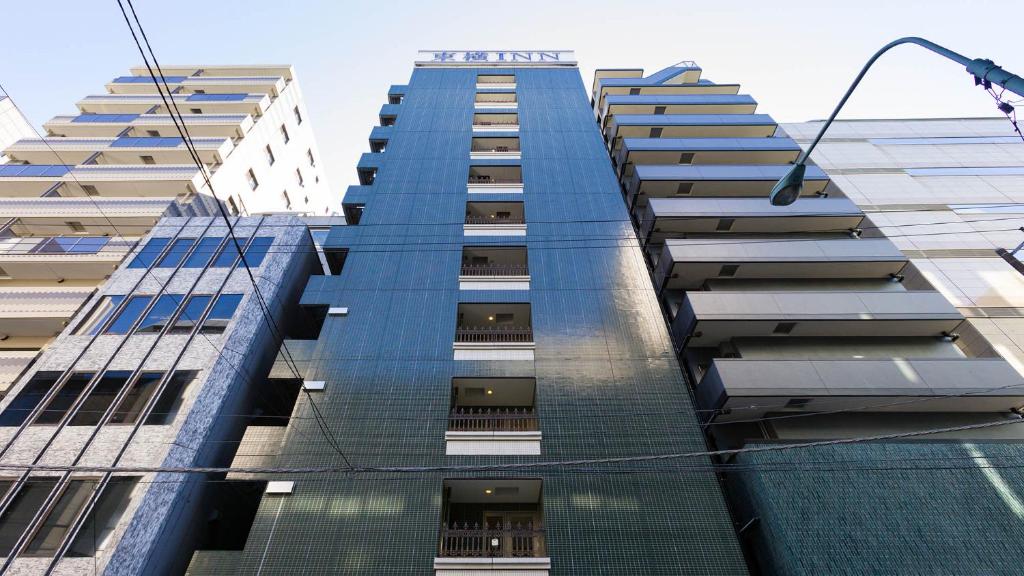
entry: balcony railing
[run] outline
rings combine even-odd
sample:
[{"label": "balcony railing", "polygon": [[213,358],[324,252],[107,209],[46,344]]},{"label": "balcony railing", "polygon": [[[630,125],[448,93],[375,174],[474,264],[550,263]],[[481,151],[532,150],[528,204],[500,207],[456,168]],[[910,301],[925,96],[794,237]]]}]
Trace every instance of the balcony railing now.
[{"label": "balcony railing", "polygon": [[468,178],[468,184],[522,184],[522,178],[498,178],[490,176],[483,176],[473,175]]},{"label": "balcony railing", "polygon": [[472,148],[470,153],[519,153],[522,151],[517,147],[501,146],[497,146],[492,148]]},{"label": "balcony railing", "polygon": [[501,431],[510,432],[535,431],[540,429],[537,415],[532,407],[517,407],[513,408],[501,407],[455,407],[450,411],[448,431]]},{"label": "balcony railing", "polygon": [[517,126],[519,122],[515,121],[491,121],[475,120],[473,123],[474,126]]},{"label": "balcony railing", "polygon": [[528,276],[529,274],[527,265],[509,264],[463,264],[461,268],[460,275],[465,276],[496,276],[501,277],[510,276]]},{"label": "balcony railing", "polygon": [[0,255],[34,255],[38,254],[51,255],[112,253],[123,254],[131,250],[138,240],[133,238],[96,236],[54,236],[52,237],[33,237],[0,239]]},{"label": "balcony railing", "polygon": [[482,527],[478,524],[456,523],[442,528],[440,557],[478,557],[533,558],[546,556],[546,551],[543,527],[539,524],[530,523],[515,524],[505,527],[500,524],[494,527]]},{"label": "balcony railing", "polygon": [[523,217],[501,217],[479,216],[473,216],[467,215],[465,218],[465,224],[489,225],[492,224],[498,225],[513,224],[525,224],[525,221]]},{"label": "balcony railing", "polygon": [[455,341],[466,343],[527,343],[533,341],[532,327],[508,326],[463,327],[461,326],[456,329]]}]

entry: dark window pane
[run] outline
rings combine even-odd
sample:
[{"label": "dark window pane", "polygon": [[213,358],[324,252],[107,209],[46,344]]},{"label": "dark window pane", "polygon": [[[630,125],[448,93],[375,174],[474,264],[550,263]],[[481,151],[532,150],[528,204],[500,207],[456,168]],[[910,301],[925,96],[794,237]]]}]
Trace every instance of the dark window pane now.
[{"label": "dark window pane", "polygon": [[55,505],[25,548],[23,555],[30,557],[40,557],[53,556],[97,486],[97,480],[71,480]]},{"label": "dark window pane", "polygon": [[158,425],[173,421],[179,410],[190,385],[197,380],[198,371],[176,371],[159,397],[152,411],[145,421],[146,425]]},{"label": "dark window pane", "polygon": [[158,267],[167,268],[172,268],[177,266],[181,262],[188,251],[195,242],[195,238],[179,238],[174,241],[170,248],[164,255],[158,263]]},{"label": "dark window pane", "polygon": [[201,239],[192,253],[186,260],[184,266],[186,268],[204,268],[210,261],[216,252],[218,247],[223,239],[219,237],[206,237]]},{"label": "dark window pane", "polygon": [[84,400],[79,409],[68,425],[73,426],[93,426],[99,423],[104,413],[113,402],[118,393],[122,390],[131,375],[130,371],[108,371],[103,375],[98,383]]},{"label": "dark window pane", "polygon": [[249,267],[259,267],[262,263],[270,248],[273,242],[273,237],[255,237],[245,251],[245,260]]},{"label": "dark window pane", "polygon": [[146,404],[152,396],[164,374],[162,373],[143,373],[135,381],[129,391],[114,411],[109,421],[112,424],[131,424],[135,423]]},{"label": "dark window pane", "polygon": [[190,333],[202,317],[203,313],[212,299],[211,295],[193,295],[189,299],[186,305],[178,317],[169,333]]},{"label": "dark window pane", "polygon": [[129,265],[129,268],[147,268],[151,266],[159,255],[170,241],[170,238],[151,238]]},{"label": "dark window pane", "polygon": [[[218,268],[231,267],[236,261],[239,252],[234,240],[229,238],[220,253],[214,261],[213,267]],[[240,245],[245,240],[239,240]]]},{"label": "dark window pane", "polygon": [[19,490],[4,513],[0,518],[0,556],[8,556],[22,533],[42,506],[44,502],[56,484],[56,479],[36,479],[27,481]]},{"label": "dark window pane", "polygon": [[152,296],[132,296],[122,311],[112,323],[107,327],[106,334],[126,334],[152,299]]},{"label": "dark window pane", "polygon": [[177,294],[166,294],[159,297],[156,302],[146,315],[137,329],[137,332],[159,332],[169,321],[185,296]]},{"label": "dark window pane", "polygon": [[132,492],[139,481],[139,477],[116,476],[111,478],[104,488],[93,509],[85,519],[77,536],[66,555],[72,557],[93,557],[97,551],[105,551],[117,524],[130,502]]},{"label": "dark window pane", "polygon": [[41,401],[44,396],[50,391],[61,375],[61,372],[38,372],[33,376],[22,390],[0,415],[0,426],[20,426]]},{"label": "dark window pane", "polygon": [[125,296],[117,295],[105,296],[100,300],[89,314],[76,329],[74,333],[77,335],[94,335],[98,333],[104,324],[116,308],[123,300]]},{"label": "dark window pane", "polygon": [[58,423],[77,399],[93,376],[93,373],[73,373],[56,394],[35,419],[34,424],[51,424]]},{"label": "dark window pane", "polygon": [[222,333],[230,321],[242,298],[242,294],[221,294],[217,299],[214,304],[202,327],[202,332],[207,333]]}]

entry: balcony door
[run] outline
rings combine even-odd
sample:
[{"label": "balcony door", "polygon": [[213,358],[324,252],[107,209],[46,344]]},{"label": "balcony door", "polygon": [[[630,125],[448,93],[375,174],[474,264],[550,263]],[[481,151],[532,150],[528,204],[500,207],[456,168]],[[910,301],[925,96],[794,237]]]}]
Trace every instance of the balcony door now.
[{"label": "balcony door", "polygon": [[531,512],[484,512],[484,524],[487,535],[485,545],[488,549],[488,556],[505,557],[534,557],[542,555],[541,545],[538,537],[540,533],[539,516]]}]

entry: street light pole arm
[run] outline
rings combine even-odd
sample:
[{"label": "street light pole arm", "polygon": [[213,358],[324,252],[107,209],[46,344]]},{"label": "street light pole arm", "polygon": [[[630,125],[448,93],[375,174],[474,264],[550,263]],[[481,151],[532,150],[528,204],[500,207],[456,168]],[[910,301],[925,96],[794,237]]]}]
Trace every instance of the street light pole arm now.
[{"label": "street light pole arm", "polygon": [[996,84],[1020,96],[1024,96],[1024,79],[1008,72],[996,65],[991,60],[981,59],[972,59],[927,40],[919,37],[904,37],[888,43],[875,53],[865,64],[832,113],[826,121],[811,144],[795,163],[800,164],[806,162],[813,150],[870,68],[880,56],[896,46],[909,43],[921,46],[948,59],[963,65],[969,73],[982,80]]}]

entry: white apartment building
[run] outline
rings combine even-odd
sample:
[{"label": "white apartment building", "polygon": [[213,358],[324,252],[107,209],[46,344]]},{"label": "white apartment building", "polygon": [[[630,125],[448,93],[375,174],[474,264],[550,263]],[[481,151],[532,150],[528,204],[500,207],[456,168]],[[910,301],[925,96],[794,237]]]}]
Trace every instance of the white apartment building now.
[{"label": "white apartment building", "polygon": [[32,137],[34,133],[32,127],[15,106],[12,100],[4,95],[0,95],[0,165],[6,161],[6,157],[2,151],[8,146],[19,139]]}]

